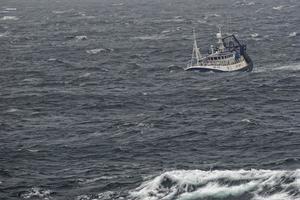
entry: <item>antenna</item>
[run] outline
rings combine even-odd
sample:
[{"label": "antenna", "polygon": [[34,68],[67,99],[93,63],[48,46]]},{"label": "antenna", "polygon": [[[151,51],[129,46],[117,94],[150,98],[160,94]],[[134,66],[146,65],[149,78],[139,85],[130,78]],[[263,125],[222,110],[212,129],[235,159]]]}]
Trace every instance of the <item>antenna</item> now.
[{"label": "antenna", "polygon": [[228,34],[232,35],[230,34],[232,34],[231,25],[232,22],[231,17],[231,13],[229,13],[229,21]]}]

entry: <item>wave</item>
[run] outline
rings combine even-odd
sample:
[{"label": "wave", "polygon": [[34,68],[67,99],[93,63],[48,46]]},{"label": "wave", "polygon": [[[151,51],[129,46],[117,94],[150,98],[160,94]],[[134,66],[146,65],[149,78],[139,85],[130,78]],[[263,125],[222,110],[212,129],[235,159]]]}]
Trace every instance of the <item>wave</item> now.
[{"label": "wave", "polygon": [[288,200],[295,200],[300,198],[300,170],[289,171],[285,170],[259,170],[254,169],[250,170],[216,170],[212,171],[192,170],[179,170],[166,172],[159,176],[151,180],[142,183],[141,186],[130,192],[130,200],[190,200],[213,199],[235,199],[237,198],[247,200],[258,200],[262,199],[267,200],[283,199]]},{"label": "wave", "polygon": [[273,70],[283,70],[296,71],[300,70],[300,63],[295,63],[297,64],[286,65],[274,68]]},{"label": "wave", "polygon": [[4,16],[0,19],[4,21],[7,20],[18,20],[19,18],[15,16]]},{"label": "wave", "polygon": [[289,34],[288,37],[293,37],[297,36],[297,32],[293,32]]},{"label": "wave", "polygon": [[49,198],[52,193],[52,191],[44,189],[38,187],[34,187],[27,191],[22,193],[21,194],[20,196],[25,199],[30,199],[35,198],[33,199],[40,198],[49,199]]},{"label": "wave", "polygon": [[7,32],[1,33],[0,32],[0,37],[5,37],[9,35],[9,32],[5,31]]},{"label": "wave", "polygon": [[86,50],[86,53],[91,54],[97,54],[101,52],[112,52],[113,50],[114,49],[109,49],[97,48],[99,49],[94,49]]},{"label": "wave", "polygon": [[74,9],[69,9],[67,10],[56,10],[52,11],[52,13],[57,14],[62,14],[67,13],[74,12]]},{"label": "wave", "polygon": [[91,195],[81,195],[76,197],[75,200],[125,200],[125,198],[121,197],[119,197],[119,194],[115,192],[109,191],[107,191],[102,193]]},{"label": "wave", "polygon": [[254,68],[253,72],[258,73],[274,71],[280,71],[278,70],[289,71],[296,71],[300,70],[300,63],[291,63],[293,64],[284,65],[276,64],[272,64],[263,66],[259,66]]},{"label": "wave", "polygon": [[259,34],[258,33],[249,34],[251,35],[251,37],[255,38],[259,36]]},{"label": "wave", "polygon": [[84,35],[78,35],[80,36],[75,36],[75,38],[77,41],[86,40],[88,39],[88,37]]},{"label": "wave", "polygon": [[162,35],[154,34],[156,35],[148,35],[144,36],[132,37],[133,40],[162,40],[167,38],[166,36]]},{"label": "wave", "polygon": [[285,7],[282,5],[278,6],[276,6],[271,9],[275,10],[281,10]]},{"label": "wave", "polygon": [[8,11],[16,11],[17,9],[18,8],[7,7],[3,10]]}]

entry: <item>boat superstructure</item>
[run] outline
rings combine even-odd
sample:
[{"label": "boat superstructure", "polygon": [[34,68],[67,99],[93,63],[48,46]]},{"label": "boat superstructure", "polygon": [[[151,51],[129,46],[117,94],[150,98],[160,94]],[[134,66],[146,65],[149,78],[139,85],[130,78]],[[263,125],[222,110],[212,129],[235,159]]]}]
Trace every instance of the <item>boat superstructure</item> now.
[{"label": "boat superstructure", "polygon": [[219,32],[216,34],[217,38],[217,45],[215,48],[212,44],[208,54],[202,56],[202,55],[197,45],[195,30],[194,33],[194,41],[193,48],[192,57],[191,61],[185,69],[186,70],[211,71],[225,72],[240,71],[251,71],[253,67],[252,61],[246,52],[246,45],[241,43],[234,34],[229,35],[225,37],[222,36],[221,28],[219,28]]}]

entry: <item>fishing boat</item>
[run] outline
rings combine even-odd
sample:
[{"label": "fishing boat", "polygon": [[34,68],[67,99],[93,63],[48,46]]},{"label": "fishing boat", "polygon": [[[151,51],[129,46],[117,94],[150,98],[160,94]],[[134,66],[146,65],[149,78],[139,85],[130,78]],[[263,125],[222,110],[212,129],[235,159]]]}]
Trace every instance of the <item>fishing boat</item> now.
[{"label": "fishing boat", "polygon": [[185,70],[189,71],[194,70],[206,72],[205,71],[225,72],[242,71],[252,71],[253,67],[253,62],[249,56],[246,52],[246,45],[242,43],[238,40],[234,34],[231,34],[224,37],[222,35],[221,29],[219,26],[219,31],[216,35],[218,41],[216,46],[211,45],[210,49],[206,55],[202,55],[197,45],[195,30],[194,32],[193,30],[194,40],[192,55],[192,58],[190,62],[185,69]]}]

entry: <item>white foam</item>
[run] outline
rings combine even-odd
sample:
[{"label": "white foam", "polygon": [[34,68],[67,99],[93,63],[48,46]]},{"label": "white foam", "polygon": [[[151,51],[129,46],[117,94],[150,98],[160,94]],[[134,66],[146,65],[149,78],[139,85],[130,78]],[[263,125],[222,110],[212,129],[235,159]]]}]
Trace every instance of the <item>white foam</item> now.
[{"label": "white foam", "polygon": [[39,152],[39,150],[35,149],[28,149],[28,151],[34,153]]},{"label": "white foam", "polygon": [[38,198],[44,198],[50,196],[51,192],[50,190],[47,190],[36,187],[32,188],[31,189],[31,190],[26,192],[20,196],[25,199]]},{"label": "white foam", "polygon": [[251,37],[255,38],[259,36],[259,34],[258,33],[249,34],[251,35]]},{"label": "white foam", "polygon": [[92,74],[88,72],[86,73],[85,73],[79,76],[81,78],[85,78],[90,76]]},{"label": "white foam", "polygon": [[297,36],[297,32],[293,32],[289,34],[288,37],[293,37]]},{"label": "white foam", "polygon": [[283,70],[296,71],[300,70],[300,63],[295,63],[297,64],[286,65],[274,68],[273,70]]},{"label": "white foam", "polygon": [[246,3],[247,6],[255,5],[255,2],[251,2],[253,1]]},{"label": "white foam", "polygon": [[75,11],[72,9],[68,9],[70,10],[57,10],[51,11],[55,14],[60,14],[69,13]]},{"label": "white foam", "polygon": [[281,10],[285,7],[282,5],[278,6],[276,6],[271,9],[277,10]]},{"label": "white foam", "polygon": [[6,111],[8,113],[14,113],[19,111],[19,109],[15,108],[11,108]]},{"label": "white foam", "polygon": [[55,58],[49,58],[48,61],[57,61],[57,59]]},{"label": "white foam", "polygon": [[16,11],[18,9],[16,8],[12,8],[8,7],[3,10],[8,11]]},{"label": "white foam", "polygon": [[250,120],[245,118],[245,119],[240,120],[243,122],[251,123],[251,121]]},{"label": "white foam", "polygon": [[4,21],[5,20],[18,20],[19,18],[15,16],[4,16],[0,19]]},{"label": "white foam", "polygon": [[125,4],[123,3],[113,3],[112,6],[123,6]]},{"label": "white foam", "polygon": [[134,37],[131,39],[138,40],[159,40],[166,39],[167,37],[163,35],[160,35],[157,34],[153,35],[149,35]]},{"label": "white foam", "polygon": [[83,35],[78,35],[80,36],[76,36],[75,39],[78,40],[87,40],[89,38],[87,36]]},{"label": "white foam", "polygon": [[251,181],[251,182],[244,184],[240,184],[242,185],[227,187],[229,186],[222,186],[216,183],[210,183],[205,186],[205,187],[198,190],[194,192],[189,193],[185,193],[180,196],[179,200],[191,200],[195,199],[211,197],[216,198],[224,198],[230,196],[236,196],[241,195],[246,192],[248,192],[252,190],[258,185],[258,181]]},{"label": "white foam", "polygon": [[297,198],[293,197],[288,194],[284,192],[282,193],[277,194],[263,196],[261,195],[257,195],[252,199],[255,200],[299,200],[299,198]]},{"label": "white foam", "polygon": [[[251,170],[218,170],[212,171],[190,170],[181,170],[166,172],[159,176],[158,176],[151,180],[145,182],[136,189],[130,192],[130,197],[134,200],[152,200],[171,199],[188,200],[207,198],[223,198],[231,196],[240,196],[246,193],[252,194],[252,200],[260,198],[266,198],[269,200],[274,200],[281,197],[287,197],[287,199],[295,200],[300,198],[300,196],[287,196],[286,192],[290,190],[298,195],[300,191],[299,179],[300,181],[300,170],[291,171],[267,170],[257,170],[253,169]],[[271,189],[277,187],[279,183],[281,188],[275,192]],[[288,179],[288,181],[284,181],[284,179]],[[266,196],[259,196],[262,194]]]},{"label": "white foam", "polygon": [[5,31],[7,32],[1,33],[0,32],[0,37],[4,37],[8,36],[9,32]]},{"label": "white foam", "polygon": [[101,52],[105,52],[107,50],[100,48],[99,49],[95,49],[87,50],[86,52],[89,54],[97,54]]}]

